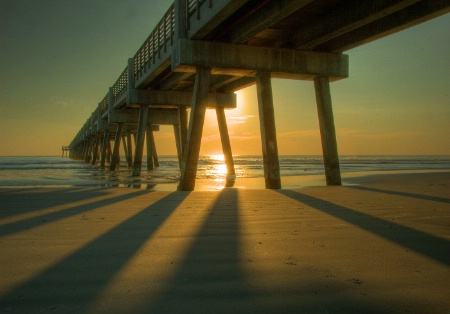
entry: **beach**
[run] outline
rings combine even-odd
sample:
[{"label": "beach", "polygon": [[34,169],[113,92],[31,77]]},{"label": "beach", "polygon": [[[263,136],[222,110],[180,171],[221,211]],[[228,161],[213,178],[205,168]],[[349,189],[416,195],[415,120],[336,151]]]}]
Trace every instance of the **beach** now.
[{"label": "beach", "polygon": [[43,187],[0,188],[0,313],[323,313],[450,313],[450,265],[450,171],[416,171],[380,173],[350,178],[343,187],[308,186],[301,188],[289,188],[289,181],[282,190],[265,190],[237,182],[234,188],[202,190],[201,185],[193,192],[101,187]]}]

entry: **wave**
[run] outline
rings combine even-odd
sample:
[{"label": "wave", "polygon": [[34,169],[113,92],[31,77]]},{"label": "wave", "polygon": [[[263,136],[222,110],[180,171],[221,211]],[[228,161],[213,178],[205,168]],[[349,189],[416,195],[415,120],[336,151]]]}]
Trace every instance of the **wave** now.
[{"label": "wave", "polygon": [[[127,166],[125,158],[121,157],[120,167],[114,172],[79,161],[58,157],[0,157],[0,186],[15,185],[53,185],[57,184],[86,185],[127,184],[138,182],[147,184],[160,183],[173,183],[179,181],[180,171],[177,156],[159,156],[160,166],[151,171],[146,171],[146,158],[143,158],[142,176],[137,178],[132,176],[132,169]],[[401,170],[450,170],[450,156],[352,156],[340,156],[341,172]],[[321,156],[284,156],[279,156],[281,176],[294,176],[324,174],[323,160]],[[235,171],[238,178],[255,178],[264,176],[262,156],[234,156]],[[209,156],[201,156],[198,165],[197,177],[204,179],[223,179],[226,175],[226,168],[223,160]]]}]

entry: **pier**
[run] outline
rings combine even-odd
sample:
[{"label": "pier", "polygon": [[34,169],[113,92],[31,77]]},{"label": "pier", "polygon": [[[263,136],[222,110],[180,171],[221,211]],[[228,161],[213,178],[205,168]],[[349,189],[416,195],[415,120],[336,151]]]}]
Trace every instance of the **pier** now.
[{"label": "pier", "polygon": [[66,156],[67,157],[68,157],[68,153],[70,149],[69,146],[62,146],[62,157]]},{"label": "pier", "polygon": [[313,81],[315,90],[327,185],[341,185],[338,147],[335,131],[330,83],[349,77],[349,59],[345,51],[450,12],[450,0],[385,0],[363,1],[315,0],[175,0],[137,52],[129,60],[113,85],[105,90],[106,94],[97,105],[68,147],[69,157],[116,170],[121,145],[134,177],[141,174],[145,142],[147,149],[147,166],[150,171],[159,164],[153,132],[158,132],[160,125],[172,125],[181,173],[178,190],[194,191],[205,113],[208,108],[216,111],[223,151],[229,179],[234,178],[232,151],[224,111],[236,108],[236,91],[255,84],[257,92],[265,183],[266,189],[281,189],[274,107],[271,78]]}]

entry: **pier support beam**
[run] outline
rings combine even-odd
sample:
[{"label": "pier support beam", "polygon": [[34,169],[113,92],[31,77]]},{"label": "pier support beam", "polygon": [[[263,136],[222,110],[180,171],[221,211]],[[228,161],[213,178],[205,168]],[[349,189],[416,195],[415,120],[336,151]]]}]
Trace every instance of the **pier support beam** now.
[{"label": "pier support beam", "polygon": [[131,167],[132,167],[133,161],[132,144],[132,137],[131,132],[129,129],[126,133],[127,153],[127,158],[128,166]]},{"label": "pier support beam", "polygon": [[141,106],[139,115],[137,135],[134,159],[132,176],[140,176],[142,166],[143,150],[145,135],[147,128],[149,108],[148,106]]},{"label": "pier support beam", "polygon": [[186,107],[179,107],[178,110],[178,124],[173,124],[174,131],[178,156],[180,170],[182,167],[183,151],[184,151],[186,143],[188,126],[187,125],[187,112]]},{"label": "pier support beam", "polygon": [[94,140],[93,152],[93,156],[91,164],[94,165],[96,165],[98,157],[99,150],[100,144],[101,135],[99,133],[96,138]]},{"label": "pier support beam", "polygon": [[224,109],[223,107],[216,107],[216,114],[218,122],[219,131],[221,139],[222,146],[225,162],[227,169],[227,177],[226,179],[227,183],[227,187],[233,184],[236,178],[234,164],[229,136]]},{"label": "pier support beam", "polygon": [[85,139],[82,145],[82,150],[81,159],[85,161],[87,157],[88,153],[89,145],[89,139]]},{"label": "pier support beam", "polygon": [[152,125],[148,124],[150,125],[147,125],[146,133],[147,153],[147,170],[149,171],[154,169],[154,147],[155,147],[154,143],[154,139]]},{"label": "pier support beam", "polygon": [[153,147],[152,151],[153,155],[153,159],[154,165],[155,167],[159,167],[160,166],[159,164],[159,160],[156,148],[156,144],[154,139],[153,132],[151,133],[152,135],[152,143]]},{"label": "pier support beam", "polygon": [[327,185],[342,185],[341,180],[340,167],[338,154],[332,105],[331,96],[328,77],[321,76],[314,79],[314,84],[315,88],[318,113],[320,129],[322,145],[325,173]]},{"label": "pier support beam", "polygon": [[173,124],[173,128],[174,132],[176,147],[177,151],[177,155],[180,169],[181,169],[182,161],[182,148],[180,136],[180,129],[179,124]]},{"label": "pier support beam", "polygon": [[106,163],[107,152],[109,141],[109,131],[105,131],[104,133],[102,147],[101,152],[101,156],[100,165],[103,169],[105,167]]},{"label": "pier support beam", "polygon": [[178,190],[183,191],[193,191],[195,187],[195,183],[202,135],[206,109],[206,100],[210,83],[211,69],[209,68],[198,67],[196,70],[195,84],[193,93],[187,138],[187,140],[183,154],[182,168],[180,182],[178,186]]},{"label": "pier support beam", "polygon": [[112,153],[112,149],[110,140],[108,139],[107,157],[107,159],[106,157],[108,163],[111,163]]},{"label": "pier support beam", "polygon": [[[88,139],[86,143],[85,159],[85,163],[90,163],[91,159],[91,155],[93,140],[89,139]],[[92,145],[91,143],[92,141]]]},{"label": "pier support beam", "polygon": [[121,137],[122,145],[124,150],[125,156],[125,158],[129,167],[130,167],[130,162],[129,158],[128,147],[126,139],[126,135],[122,135]]},{"label": "pier support beam", "polygon": [[275,120],[270,72],[260,72],[258,71],[256,75],[256,82],[258,103],[260,123],[264,167],[265,185],[267,189],[280,189],[281,187],[280,171],[278,155]]},{"label": "pier support beam", "polygon": [[114,171],[116,168],[117,164],[118,164],[120,159],[119,155],[120,143],[122,133],[124,124],[123,123],[119,123],[117,127],[112,155],[111,160],[110,167],[110,171]]}]

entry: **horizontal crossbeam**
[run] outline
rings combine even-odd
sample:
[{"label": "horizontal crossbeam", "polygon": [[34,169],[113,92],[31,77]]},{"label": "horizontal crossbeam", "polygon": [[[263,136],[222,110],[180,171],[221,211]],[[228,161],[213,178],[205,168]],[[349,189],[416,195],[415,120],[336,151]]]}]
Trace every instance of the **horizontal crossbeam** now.
[{"label": "horizontal crossbeam", "polygon": [[[190,106],[192,99],[192,92],[173,91],[141,90],[134,89],[129,92],[127,107],[135,107],[141,105],[147,105],[151,107],[171,107]],[[207,107],[211,108],[220,107],[232,109],[232,108],[236,108],[236,95],[233,93],[209,93],[207,99]]]},{"label": "horizontal crossbeam", "polygon": [[[148,124],[162,125],[166,125],[179,124],[178,113],[178,109],[149,109],[148,120]],[[139,109],[126,109],[118,110],[116,109],[108,110],[108,124],[115,123],[137,124],[139,119]]]},{"label": "horizontal crossbeam", "polygon": [[197,67],[211,68],[213,74],[223,74],[239,76],[247,76],[254,77],[257,71],[267,72],[271,72],[271,77],[304,80],[312,80],[318,76],[325,76],[329,77],[331,81],[347,78],[349,74],[348,56],[344,54],[302,51],[292,49],[249,46],[224,43],[220,43],[180,39],[174,44],[172,52],[172,71],[179,72],[195,72]]}]

